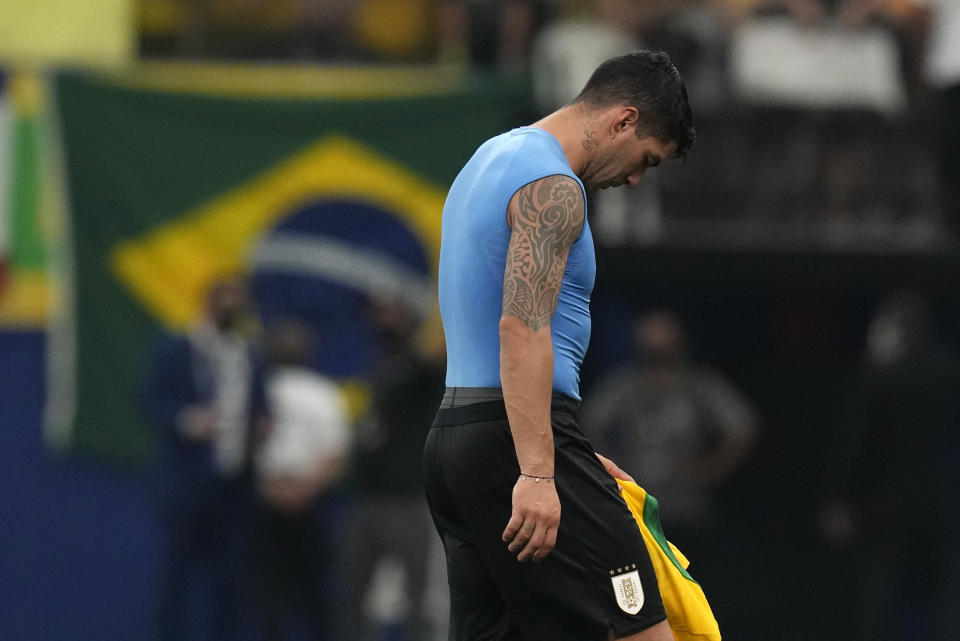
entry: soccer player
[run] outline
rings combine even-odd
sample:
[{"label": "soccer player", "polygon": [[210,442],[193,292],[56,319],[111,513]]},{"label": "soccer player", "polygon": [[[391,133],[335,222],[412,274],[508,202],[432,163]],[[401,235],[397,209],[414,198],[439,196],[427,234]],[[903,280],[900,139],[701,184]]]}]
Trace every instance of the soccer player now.
[{"label": "soccer player", "polygon": [[595,276],[594,248],[586,213],[586,194],[595,189],[638,184],[646,170],[673,156],[682,158],[696,139],[683,81],[666,54],[640,51],[601,63],[575,101],[530,126],[512,130],[483,143],[452,184],[444,209],[439,274],[439,299],[448,349],[446,392],[424,450],[426,493],[446,554],[451,600],[451,641],[602,641],[613,639],[672,641],[651,563],[636,523],[619,494],[612,464],[600,461],[578,426],[579,372],[590,334],[589,299]]}]

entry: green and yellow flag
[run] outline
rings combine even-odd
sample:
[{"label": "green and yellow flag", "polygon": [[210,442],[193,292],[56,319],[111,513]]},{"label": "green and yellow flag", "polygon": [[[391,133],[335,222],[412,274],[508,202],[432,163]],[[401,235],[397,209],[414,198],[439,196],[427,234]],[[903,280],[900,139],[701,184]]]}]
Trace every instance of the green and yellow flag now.
[{"label": "green and yellow flag", "polygon": [[49,433],[55,440],[100,457],[136,461],[150,443],[139,405],[151,348],[160,330],[181,331],[197,318],[204,290],[221,274],[248,271],[263,321],[295,314],[314,325],[322,342],[315,365],[340,380],[362,380],[374,362],[373,338],[363,310],[370,296],[402,296],[426,313],[434,304],[433,275],[437,259],[442,202],[449,184],[480,141],[530,119],[528,95],[523,87],[456,76],[432,69],[320,69],[299,67],[155,65],[126,76],[61,75],[55,83],[69,204],[66,284],[58,329],[51,342],[51,396],[47,420]]}]

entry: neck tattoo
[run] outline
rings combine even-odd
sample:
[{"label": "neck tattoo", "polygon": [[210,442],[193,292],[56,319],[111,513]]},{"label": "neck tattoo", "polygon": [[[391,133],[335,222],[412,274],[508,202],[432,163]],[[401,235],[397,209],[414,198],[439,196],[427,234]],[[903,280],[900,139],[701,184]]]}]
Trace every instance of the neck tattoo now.
[{"label": "neck tattoo", "polygon": [[599,141],[595,138],[594,133],[584,129],[585,140],[584,138],[581,142],[582,147],[587,151],[591,151],[595,146],[599,145]]}]

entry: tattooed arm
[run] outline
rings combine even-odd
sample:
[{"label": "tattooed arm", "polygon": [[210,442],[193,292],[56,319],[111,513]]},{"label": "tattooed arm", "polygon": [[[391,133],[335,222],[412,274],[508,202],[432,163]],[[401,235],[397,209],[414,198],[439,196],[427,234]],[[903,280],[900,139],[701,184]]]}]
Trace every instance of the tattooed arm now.
[{"label": "tattooed arm", "polygon": [[[511,231],[505,266],[502,313],[500,324],[500,375],[509,422],[521,471],[527,475],[554,476],[554,453],[550,414],[553,379],[553,352],[550,324],[556,308],[561,282],[570,248],[583,228],[585,212],[583,194],[577,182],[568,176],[553,175],[526,185],[513,196],[508,207],[507,218]],[[518,552],[518,560],[543,560],[554,547],[560,516],[560,505],[554,484],[549,481],[537,482],[529,478],[518,480],[513,492],[513,512],[502,536],[510,551]]]}]

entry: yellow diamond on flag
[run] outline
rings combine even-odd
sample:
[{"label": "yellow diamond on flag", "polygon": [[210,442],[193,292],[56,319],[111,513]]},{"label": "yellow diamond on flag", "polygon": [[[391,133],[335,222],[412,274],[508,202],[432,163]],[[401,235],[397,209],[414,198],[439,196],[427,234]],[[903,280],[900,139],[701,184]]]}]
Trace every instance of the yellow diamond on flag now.
[{"label": "yellow diamond on flag", "polygon": [[382,207],[404,221],[423,246],[432,265],[436,265],[439,254],[440,224],[445,191],[403,166],[352,140],[342,137],[329,137],[321,140],[245,183],[212,199],[173,221],[138,238],[122,242],[111,251],[111,269],[136,299],[169,329],[183,329],[199,315],[205,290],[221,275],[245,270],[257,242],[274,225],[300,205],[320,199],[346,199],[365,202]]}]

